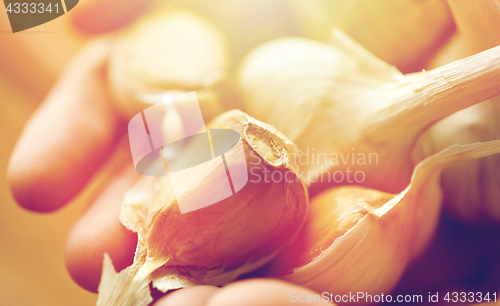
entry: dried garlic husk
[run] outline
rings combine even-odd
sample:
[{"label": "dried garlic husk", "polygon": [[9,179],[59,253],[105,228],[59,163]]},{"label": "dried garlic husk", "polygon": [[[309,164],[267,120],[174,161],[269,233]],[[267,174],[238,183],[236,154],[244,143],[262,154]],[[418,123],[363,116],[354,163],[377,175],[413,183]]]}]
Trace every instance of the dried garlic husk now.
[{"label": "dried garlic husk", "polygon": [[[430,71],[405,75],[372,55],[340,31],[336,29],[333,33],[334,46],[300,38],[286,38],[267,43],[253,51],[240,66],[238,81],[244,95],[246,111],[253,117],[273,125],[293,141],[300,150],[308,154],[308,162],[302,166],[308,183],[316,190],[335,183],[332,178],[336,171],[359,173],[356,183],[387,192],[398,192],[408,185],[414,166],[411,157],[411,150],[418,136],[433,123],[459,110],[500,94],[500,46],[473,56]],[[361,153],[364,160],[357,159]],[[342,183],[351,183],[343,179]]]},{"label": "dried garlic husk", "polygon": [[420,62],[430,55],[434,54],[436,49],[440,46],[443,39],[452,34],[453,24],[450,12],[445,0],[404,1],[389,0],[292,0],[301,30],[307,35],[318,40],[326,41],[330,40],[330,32],[332,28],[337,27],[341,29],[362,45],[386,62],[396,66],[403,71],[411,71]]},{"label": "dried garlic husk", "polygon": [[354,186],[342,186],[327,190],[311,200],[309,215],[304,228],[293,244],[284,249],[276,259],[268,267],[266,274],[305,286],[319,292],[329,292],[340,295],[358,292],[372,295],[390,292],[397,283],[408,264],[415,260],[424,250],[431,240],[437,226],[441,209],[442,193],[439,184],[439,178],[443,169],[459,161],[486,156],[500,152],[500,140],[488,142],[452,146],[424,160],[416,166],[409,186],[398,194],[391,194],[372,189]]},{"label": "dried garlic husk", "polygon": [[[268,262],[297,236],[305,221],[308,202],[307,189],[297,174],[290,155],[296,153],[296,147],[272,127],[256,120],[237,110],[233,110],[220,115],[209,124],[208,129],[232,129],[240,134],[246,160],[230,152],[224,154],[227,163],[250,173],[248,182],[242,189],[228,198],[212,205],[187,214],[180,214],[176,199],[187,196],[207,197],[206,182],[221,179],[212,167],[186,178],[187,188],[175,195],[168,177],[144,177],[126,194],[122,207],[120,220],[129,229],[138,233],[138,244],[133,265],[117,274],[107,256],[105,257],[102,277],[99,292],[98,305],[147,305],[151,300],[149,293],[149,282],[162,291],[200,284],[222,285],[233,280],[242,274],[257,269]],[[282,179],[278,181],[270,178],[278,178],[278,173]],[[215,187],[213,193],[220,192]]]},{"label": "dried garlic husk", "polygon": [[[473,160],[458,164],[444,171],[442,178],[442,184],[445,194],[445,208],[454,215],[463,221],[469,223],[500,222],[500,156],[491,156],[480,160]],[[415,156],[416,162],[452,144],[457,143],[461,144],[500,138],[500,123],[497,118],[500,113],[500,96],[491,99],[458,112],[442,120],[429,129],[420,139],[416,149]],[[449,0],[459,31],[457,35],[436,59],[434,65],[443,64],[453,60],[459,59],[495,46],[500,45],[500,0],[484,0],[480,1],[466,0]]]},{"label": "dried garlic husk", "polygon": [[141,18],[129,29],[121,35],[110,58],[109,69],[109,82],[111,90],[119,108],[127,117],[131,117],[151,105],[160,102],[164,94],[178,95],[187,92],[196,91],[204,117],[208,120],[223,112],[226,108],[223,104],[224,97],[231,94],[228,90],[228,86],[224,83],[231,65],[228,45],[222,34],[208,22],[197,16],[186,11],[162,9]]}]

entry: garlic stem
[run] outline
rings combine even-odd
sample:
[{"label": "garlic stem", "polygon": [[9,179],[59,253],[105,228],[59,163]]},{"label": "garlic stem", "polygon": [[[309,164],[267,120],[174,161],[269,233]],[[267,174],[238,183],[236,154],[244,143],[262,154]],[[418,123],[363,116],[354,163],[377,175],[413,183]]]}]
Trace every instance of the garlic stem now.
[{"label": "garlic stem", "polygon": [[413,130],[414,133],[420,133],[421,129],[457,111],[491,98],[500,94],[500,45],[475,55],[426,72],[409,75],[411,82],[406,85],[414,88],[408,97],[392,107],[381,110],[382,114],[374,116],[384,120],[378,124],[383,125],[383,129],[394,130],[394,126],[400,126],[402,122],[408,128],[400,129],[405,134]]},{"label": "garlic stem", "polygon": [[[239,71],[239,83],[247,103],[247,111],[252,115],[274,126],[290,138],[308,157],[308,161],[300,163],[313,194],[338,183],[331,178],[337,171],[345,173],[351,171],[363,174],[362,185],[388,192],[398,192],[408,185],[414,165],[410,155],[417,139],[432,124],[460,110],[500,94],[500,46],[432,70],[406,75],[396,73],[354,42],[334,31],[332,44],[328,45],[300,38],[288,38],[270,42],[253,51],[242,64]],[[319,154],[328,157],[339,153],[346,154],[355,151],[367,154],[376,153],[378,158],[374,163],[356,162],[333,162],[327,158],[319,159]],[[286,119],[282,114],[286,108],[287,114]]]},{"label": "garlic stem", "polygon": [[[394,93],[390,93],[386,99],[394,101],[391,105],[382,108],[370,115],[369,119],[362,122],[366,125],[362,128],[365,139],[364,144],[369,152],[377,152],[380,156],[380,162],[377,169],[367,170],[376,171],[377,176],[368,176],[363,185],[389,192],[396,192],[402,189],[409,181],[409,177],[412,168],[409,156],[416,139],[432,124],[458,111],[491,98],[500,94],[500,46],[499,46],[427,72],[417,73],[405,76],[405,80],[399,82]],[[340,152],[359,146],[356,142],[343,147],[337,146]],[[314,192],[324,189],[324,184],[312,184]],[[329,168],[330,174],[340,168],[340,166]],[[392,169],[399,169],[395,173]]]}]

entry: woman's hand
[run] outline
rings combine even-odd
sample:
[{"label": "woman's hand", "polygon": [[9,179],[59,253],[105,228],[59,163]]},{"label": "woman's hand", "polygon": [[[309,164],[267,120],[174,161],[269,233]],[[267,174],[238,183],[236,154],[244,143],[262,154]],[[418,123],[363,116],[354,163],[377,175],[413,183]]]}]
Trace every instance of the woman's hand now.
[{"label": "woman's hand", "polygon": [[[112,154],[121,156],[112,168],[110,178],[94,197],[88,200],[88,209],[75,224],[68,236],[65,252],[65,262],[69,273],[75,282],[87,290],[96,292],[100,279],[104,252],[109,254],[116,269],[121,270],[132,263],[137,240],[136,235],[125,228],[119,221],[121,202],[124,194],[139,177],[134,168],[127,142],[120,142],[126,135],[127,118],[120,117],[113,107],[112,98],[108,91],[106,75],[107,62],[113,42],[111,38],[104,37],[93,40],[79,52],[69,64],[45,100],[26,125],[12,155],[8,170],[8,179],[13,196],[20,205],[29,210],[39,212],[51,212],[63,207],[82,191],[90,180],[108,163]],[[199,286],[178,290],[160,299],[155,306],[174,305],[178,306],[225,305],[289,305],[294,291],[298,295],[314,295],[315,293],[305,288],[279,281],[267,279],[238,281],[221,288],[210,286]],[[80,3],[69,16],[77,29],[90,34],[102,33],[122,27],[142,13],[149,1],[88,0]]]},{"label": "woman's hand", "polygon": [[[105,165],[114,150],[123,156],[113,168],[111,179],[88,204],[89,208],[72,228],[67,240],[65,262],[70,275],[83,288],[96,292],[100,278],[104,252],[109,254],[116,269],[120,270],[131,264],[137,242],[135,234],[125,229],[118,219],[123,195],[139,177],[134,168],[127,143],[119,145],[119,140],[126,135],[126,120],[121,118],[115,111],[106,87],[106,64],[112,42],[109,38],[100,38],[91,42],[73,59],[49,95],[27,124],[17,144],[10,161],[8,176],[12,192],[19,204],[29,210],[40,212],[51,212],[64,206],[82,190],[95,173]],[[289,305],[294,292],[298,295],[314,295],[315,293],[305,288],[270,279],[237,281],[221,289],[213,286],[200,286],[176,291],[160,299],[155,305],[192,305],[233,305]]]},{"label": "woman's hand", "polygon": [[[101,38],[93,41],[83,48],[69,64],[57,83],[39,108],[27,123],[11,157],[8,170],[8,179],[12,193],[18,203],[26,209],[39,212],[50,212],[61,208],[73,199],[86,185],[95,173],[101,169],[117,146],[118,141],[126,134],[126,122],[117,115],[112,106],[106,83],[106,63],[112,42],[109,38]],[[75,225],[68,238],[66,249],[66,265],[71,276],[80,285],[86,289],[96,291],[100,276],[104,251],[109,253],[117,268],[123,268],[131,263],[136,243],[134,234],[126,230],[118,219],[122,195],[138,179],[138,174],[134,171],[131,158],[125,158],[121,165],[117,166],[112,179],[99,195],[89,203],[90,208]],[[122,146],[123,155],[129,154],[127,146]]]}]

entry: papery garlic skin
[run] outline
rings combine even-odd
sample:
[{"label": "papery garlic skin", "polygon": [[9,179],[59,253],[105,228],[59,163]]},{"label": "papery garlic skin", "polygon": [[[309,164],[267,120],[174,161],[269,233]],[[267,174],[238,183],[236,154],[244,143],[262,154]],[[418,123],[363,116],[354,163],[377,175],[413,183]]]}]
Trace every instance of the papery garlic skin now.
[{"label": "papery garlic skin", "polygon": [[[296,153],[296,147],[287,138],[270,126],[256,120],[237,110],[233,110],[216,117],[206,129],[231,129],[239,132],[247,160],[242,165],[249,173],[249,180],[243,188],[230,197],[217,203],[190,213],[180,214],[176,199],[186,193],[196,195],[206,182],[217,178],[211,176],[212,170],[208,168],[197,176],[187,177],[193,187],[175,195],[168,177],[144,177],[126,194],[122,207],[120,220],[129,229],[138,233],[138,245],[133,265],[121,272],[122,276],[117,276],[109,261],[105,259],[105,269],[99,289],[100,299],[97,305],[134,305],[135,301],[146,299],[144,290],[138,296],[134,292],[152,281],[154,286],[162,291],[200,284],[222,285],[267,263],[296,238],[305,221],[308,204],[308,190],[297,173],[290,154]],[[265,172],[280,173],[283,179],[278,181],[264,179]],[[225,156],[227,163],[242,161],[227,152]],[[255,175],[260,176],[260,180],[255,179]],[[113,281],[107,284],[104,280]]]},{"label": "papery garlic skin", "polygon": [[[390,194],[368,188],[349,186],[337,187],[326,191],[311,200],[310,208],[311,212],[301,234],[294,243],[285,249],[266,269],[268,275],[308,287],[318,292],[330,292],[336,295],[343,295],[352,292],[364,292],[373,295],[387,294],[394,288],[408,265],[422,253],[431,241],[437,227],[441,208],[442,194],[439,182],[439,177],[444,168],[460,161],[500,153],[500,140],[489,142],[450,147],[424,160],[416,166],[410,185],[399,194]],[[371,304],[362,299],[361,304]]]},{"label": "papery garlic skin", "polygon": [[[447,212],[464,222],[472,224],[500,223],[500,157],[496,155],[477,160],[470,160],[452,166],[444,171],[441,178],[441,184],[445,193],[444,206]],[[497,97],[492,99],[458,112],[436,124],[420,138],[413,153],[415,161],[421,160],[448,145],[456,143],[465,144],[480,140],[485,141],[500,138],[500,124],[496,115],[500,113],[500,99]]]},{"label": "papery garlic skin", "polygon": [[411,151],[419,135],[433,123],[459,110],[492,97],[500,93],[500,48],[495,48],[469,58],[429,71],[405,75],[372,55],[339,30],[334,30],[331,45],[300,38],[284,38],[267,43],[251,52],[239,68],[238,83],[243,93],[247,112],[258,119],[271,124],[286,135],[304,152],[313,150],[317,154],[348,154],[352,151],[379,155],[377,164],[342,163],[332,164],[325,160],[300,166],[307,173],[313,173],[307,179],[313,193],[335,183],[320,175],[331,174],[335,171],[361,171],[367,176],[362,185],[393,193],[402,190],[409,182],[414,165],[411,159]]},{"label": "papery garlic skin", "polygon": [[157,12],[148,14],[142,17],[129,29],[120,35],[110,57],[109,70],[109,78],[110,90],[116,102],[117,107],[127,118],[132,116],[155,103],[159,103],[165,93],[176,95],[196,90],[203,113],[208,121],[224,111],[226,107],[221,102],[223,96],[230,94],[223,83],[226,79],[231,63],[229,48],[226,39],[213,25],[192,13],[186,11],[161,9]]},{"label": "papery garlic skin", "polygon": [[[469,161],[455,165],[444,171],[441,181],[445,194],[445,207],[448,212],[464,222],[471,224],[500,223],[500,156],[492,156],[482,159]],[[442,120],[430,128],[421,138],[415,149],[414,158],[416,162],[439,151],[447,146],[456,143],[463,144],[500,138],[500,124],[496,116],[500,113],[500,97],[496,97],[465,109]],[[495,46],[500,45],[500,1],[496,0],[473,1],[469,0],[449,0],[459,30],[457,34],[432,62],[433,66],[442,65],[454,60],[459,59]]]},{"label": "papery garlic skin", "polygon": [[392,0],[292,0],[301,30],[308,36],[323,41],[329,41],[331,28],[337,27],[341,29],[378,57],[406,72],[418,71],[426,58],[432,55],[446,37],[452,34],[453,22],[447,3],[443,0],[404,1]]}]

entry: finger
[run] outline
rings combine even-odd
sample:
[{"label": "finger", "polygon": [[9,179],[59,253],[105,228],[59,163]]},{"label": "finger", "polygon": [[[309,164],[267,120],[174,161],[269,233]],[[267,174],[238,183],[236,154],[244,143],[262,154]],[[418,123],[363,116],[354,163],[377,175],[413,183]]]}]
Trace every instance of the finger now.
[{"label": "finger", "polygon": [[119,271],[132,264],[137,241],[137,235],[129,231],[120,223],[119,217],[122,199],[125,192],[135,183],[139,176],[131,165],[130,166],[115,176],[85,214],[79,220],[73,227],[68,236],[65,251],[65,261],[68,272],[75,282],[87,290],[96,292],[100,280],[104,253],[108,253],[117,271]]},{"label": "finger", "polygon": [[61,207],[76,195],[108,156],[123,128],[112,108],[105,84],[105,65],[111,44],[108,39],[101,39],[91,43],[82,50],[69,65],[52,91],[26,125],[11,157],[8,170],[8,180],[13,196],[20,205],[30,210],[42,212],[52,211]]},{"label": "finger", "polygon": [[69,14],[69,18],[75,27],[82,32],[89,34],[97,34],[115,30],[129,23],[142,14],[152,0],[129,0],[125,1],[119,0],[88,0],[80,2],[80,3],[76,9]]},{"label": "finger", "polygon": [[159,300],[154,306],[205,306],[208,299],[213,294],[221,289],[217,287],[213,286],[196,286],[188,288],[181,289],[167,295]]},{"label": "finger", "polygon": [[211,295],[206,305],[211,306],[273,306],[294,305],[298,302],[308,302],[307,305],[335,305],[332,303],[328,303],[328,300],[317,293],[309,289],[282,281],[270,279],[253,279],[236,282],[228,285]]}]

